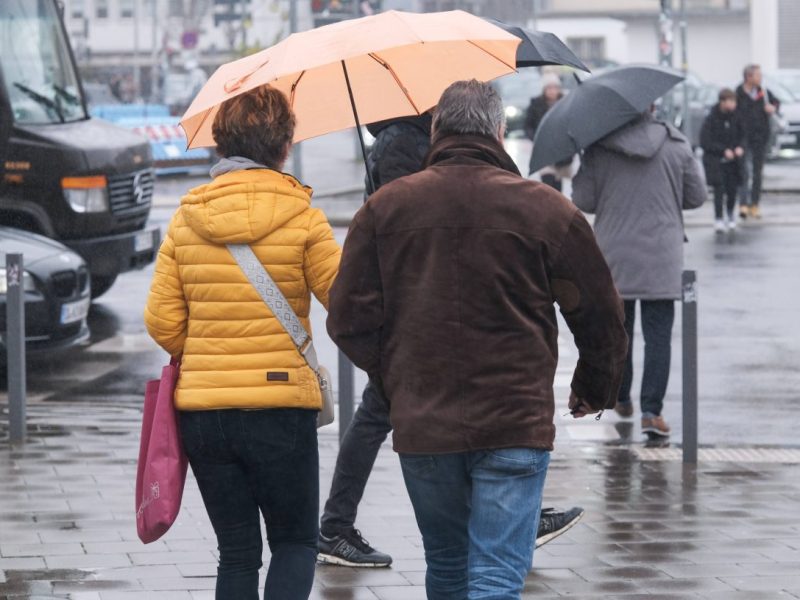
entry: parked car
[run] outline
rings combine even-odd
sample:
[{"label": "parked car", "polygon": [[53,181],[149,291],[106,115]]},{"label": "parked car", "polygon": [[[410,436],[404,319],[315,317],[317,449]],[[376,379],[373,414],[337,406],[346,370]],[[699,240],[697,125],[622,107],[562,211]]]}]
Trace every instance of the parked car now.
[{"label": "parked car", "polygon": [[86,321],[91,301],[89,271],[85,262],[79,255],[57,241],[26,231],[0,226],[0,354],[5,365],[6,301],[6,282],[5,261],[6,253],[23,253],[24,264],[23,287],[25,298],[25,320],[27,349],[30,353],[69,348],[88,340],[89,332]]},{"label": "parked car", "polygon": [[779,126],[775,132],[771,150],[771,157],[792,157],[800,154],[800,70],[780,70],[765,76],[765,85],[778,99],[781,103]]},{"label": "parked car", "polygon": [[522,69],[517,72],[500,78],[494,81],[493,83],[504,102],[507,125],[506,133],[510,136],[524,136],[524,125],[526,112],[532,98],[540,95],[542,90],[540,73],[535,69]]}]

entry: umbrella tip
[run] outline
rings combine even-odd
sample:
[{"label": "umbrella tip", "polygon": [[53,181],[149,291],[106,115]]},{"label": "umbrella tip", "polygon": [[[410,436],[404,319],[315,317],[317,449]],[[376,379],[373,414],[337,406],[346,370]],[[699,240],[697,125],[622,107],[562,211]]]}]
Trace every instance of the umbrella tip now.
[{"label": "umbrella tip", "polygon": [[582,84],[582,81],[578,75],[577,72],[573,71],[573,76],[579,86],[580,85]]}]

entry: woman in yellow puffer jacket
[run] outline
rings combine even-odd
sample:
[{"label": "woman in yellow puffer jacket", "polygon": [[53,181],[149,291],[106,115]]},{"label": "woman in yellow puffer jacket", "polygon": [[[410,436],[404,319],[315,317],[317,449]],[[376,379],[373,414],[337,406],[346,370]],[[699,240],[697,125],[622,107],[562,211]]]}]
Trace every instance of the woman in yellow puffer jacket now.
[{"label": "woman in yellow puffer jacket", "polygon": [[236,263],[225,244],[249,244],[309,331],[310,292],[327,308],[329,291],[338,270],[340,251],[324,213],[310,207],[311,190],[280,171],[290,150],[295,120],[285,96],[273,88],[263,86],[225,102],[214,119],[213,132],[221,160],[212,170],[213,182],[189,191],[172,220],[158,256],[144,319],[151,337],[171,355],[183,357],[175,399],[183,442],[218,541],[220,558],[216,599],[257,600],[262,551],[259,514],[264,516],[272,556],[264,595],[271,599],[307,599],[312,587],[317,550],[319,486],[316,418],[322,402],[318,380],[292,341]]}]

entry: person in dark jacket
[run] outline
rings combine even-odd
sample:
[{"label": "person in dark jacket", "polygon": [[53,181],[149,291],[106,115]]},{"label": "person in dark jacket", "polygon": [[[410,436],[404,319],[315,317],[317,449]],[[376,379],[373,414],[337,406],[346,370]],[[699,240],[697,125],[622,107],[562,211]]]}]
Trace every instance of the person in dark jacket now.
[{"label": "person in dark jacket", "polygon": [[[524,126],[526,136],[533,142],[538,127],[548,110],[564,96],[560,79],[554,73],[548,73],[543,76],[543,87],[541,95],[532,99],[527,111]],[[572,158],[547,167],[541,171],[541,181],[557,190],[562,192],[562,181],[565,175],[569,178],[569,172],[572,162]],[[533,173],[529,166],[529,176]],[[531,155],[531,165],[533,157]]]},{"label": "person in dark jacket", "polygon": [[[357,567],[388,567],[392,562],[392,557],[373,548],[354,526],[358,507],[380,448],[392,429],[389,417],[388,403],[384,396],[380,382],[371,378],[362,395],[362,400],[342,441],[330,492],[321,521],[318,559],[321,563]],[[388,120],[369,125],[368,130],[376,138],[367,160],[367,166],[377,190],[395,179],[421,171],[429,149],[432,117],[430,113],[417,116]],[[365,180],[365,189],[369,190],[368,176]]]},{"label": "person in dark jacket", "polygon": [[762,186],[762,174],[771,135],[771,121],[780,109],[780,103],[774,95],[762,86],[763,78],[761,68],[757,65],[748,65],[744,70],[744,82],[736,89],[737,103],[737,111],[742,121],[745,133],[745,151],[744,160],[746,176],[743,181],[740,191],[740,215],[744,220],[748,217],[761,218],[760,201]]},{"label": "person in dark jacket", "polygon": [[[392,430],[388,403],[382,391],[380,382],[371,380],[364,390],[361,402],[342,440],[330,492],[321,521],[318,561],[327,564],[357,567],[386,567],[392,563],[392,557],[372,547],[355,527],[357,510],[380,448]],[[369,125],[368,130],[376,138],[366,164],[378,189],[396,179],[421,171],[430,148],[431,114],[427,113],[417,117],[409,117],[385,121]],[[564,511],[548,508],[542,510],[536,537],[537,547],[547,543],[573,526],[585,514],[582,507],[573,507]]]},{"label": "person in dark jacket", "polygon": [[589,147],[582,158],[581,167],[573,182],[573,203],[584,212],[595,215],[594,227],[599,245],[610,267],[617,288],[624,299],[625,323],[630,342],[623,381],[616,406],[617,412],[624,417],[632,417],[633,339],[637,300],[640,305],[645,348],[644,367],[641,389],[642,432],[652,436],[668,436],[671,429],[661,413],[670,371],[672,329],[674,320],[674,301],[681,298],[684,242],[683,210],[699,208],[708,195],[705,179],[688,140],[674,126],[658,121],[649,112]]},{"label": "person in dark jacket", "polygon": [[434,116],[432,146],[425,171],[386,184],[368,200],[352,221],[333,293],[328,331],[341,350],[374,380],[381,380],[390,405],[393,440],[423,539],[427,564],[426,587],[428,600],[462,600],[468,597],[519,598],[532,560],[543,486],[555,434],[553,384],[557,361],[558,324],[553,304],[558,303],[580,351],[569,404],[576,419],[615,405],[627,350],[621,302],[587,221],[569,201],[550,187],[523,178],[503,147],[504,111],[501,99],[489,85],[474,81],[454,83],[443,93]]},{"label": "person in dark jacket", "polygon": [[[732,230],[736,228],[736,217],[735,210],[738,190],[741,179],[741,161],[744,154],[744,129],[736,110],[736,93],[726,87],[719,94],[719,102],[711,111],[703,123],[700,139],[707,184],[713,187],[714,193],[715,230],[720,233],[725,231],[726,227]],[[727,197],[726,212],[723,205]]]}]

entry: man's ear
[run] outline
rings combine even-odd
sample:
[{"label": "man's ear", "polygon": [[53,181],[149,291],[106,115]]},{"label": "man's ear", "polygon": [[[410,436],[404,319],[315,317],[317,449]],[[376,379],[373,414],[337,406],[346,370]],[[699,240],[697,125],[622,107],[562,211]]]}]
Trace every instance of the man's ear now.
[{"label": "man's ear", "polygon": [[498,138],[497,138],[501,145],[505,144],[504,143],[505,134],[506,130],[506,125],[504,122],[500,127],[498,131]]}]

